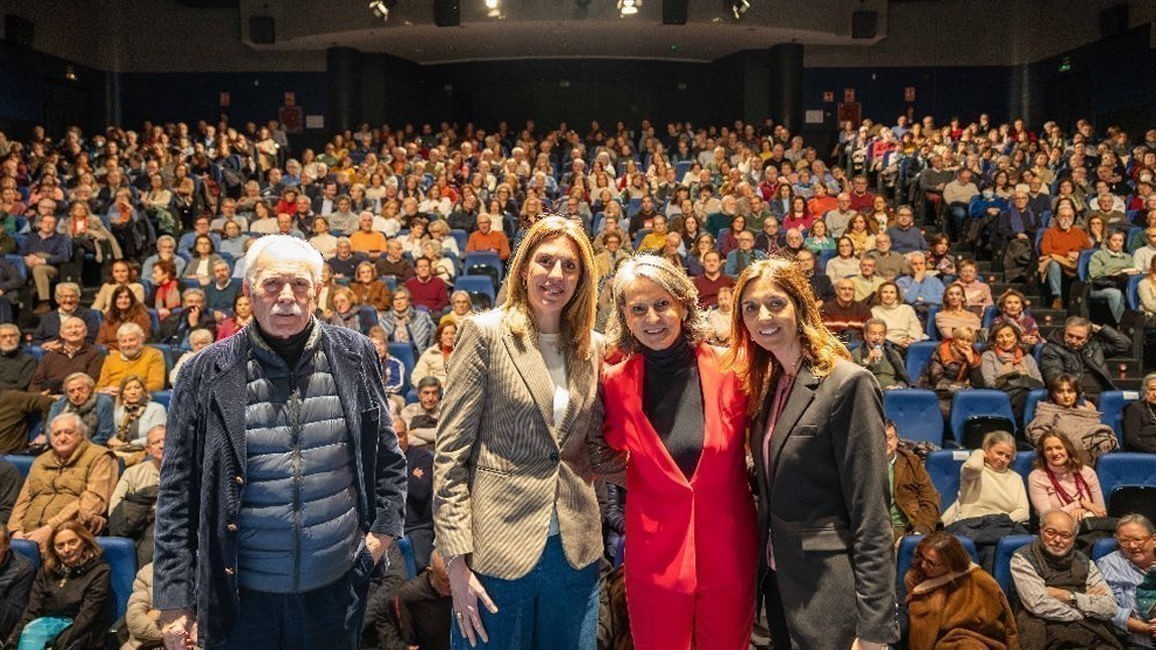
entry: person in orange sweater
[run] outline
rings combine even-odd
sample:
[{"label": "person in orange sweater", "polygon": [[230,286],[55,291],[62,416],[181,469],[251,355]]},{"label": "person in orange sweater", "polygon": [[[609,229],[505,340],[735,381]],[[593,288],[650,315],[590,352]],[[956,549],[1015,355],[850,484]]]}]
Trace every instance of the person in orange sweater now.
[{"label": "person in orange sweater", "polygon": [[467,241],[466,252],[492,251],[497,253],[499,257],[503,262],[507,261],[511,253],[508,239],[503,231],[492,229],[492,219],[490,215],[482,213],[476,219],[477,230],[470,234]]},{"label": "person in orange sweater", "polygon": [[350,235],[351,246],[354,252],[366,255],[369,259],[374,260],[386,251],[387,245],[387,239],[383,233],[373,230],[373,214],[367,211],[360,214],[358,230]]},{"label": "person in orange sweater", "polygon": [[1052,300],[1051,309],[1062,309],[1065,303],[1062,280],[1065,275],[1072,277],[1076,275],[1080,253],[1090,246],[1089,238],[1083,230],[1075,225],[1075,208],[1070,200],[1061,199],[1056,207],[1056,214],[1051,226],[1045,230],[1040,243],[1039,272],[1042,280],[1046,280]]}]

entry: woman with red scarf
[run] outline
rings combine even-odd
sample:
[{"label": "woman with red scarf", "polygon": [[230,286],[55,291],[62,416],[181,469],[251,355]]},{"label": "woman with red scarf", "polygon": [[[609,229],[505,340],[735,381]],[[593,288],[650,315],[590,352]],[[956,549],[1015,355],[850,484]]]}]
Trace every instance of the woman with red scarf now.
[{"label": "woman with red scarf", "polygon": [[1028,493],[1033,509],[1042,517],[1045,513],[1055,510],[1062,510],[1073,516],[1077,521],[1085,517],[1105,517],[1107,512],[1099,480],[1094,470],[1082,462],[1079,454],[1070,439],[1057,434],[1045,434],[1038,442],[1034,468],[1028,476]]},{"label": "woman with red scarf", "polygon": [[949,420],[952,398],[956,391],[981,386],[982,378],[980,373],[981,355],[974,347],[975,333],[972,328],[965,326],[954,328],[954,337],[941,342],[933,352],[927,371],[926,385],[937,393],[945,420]]}]

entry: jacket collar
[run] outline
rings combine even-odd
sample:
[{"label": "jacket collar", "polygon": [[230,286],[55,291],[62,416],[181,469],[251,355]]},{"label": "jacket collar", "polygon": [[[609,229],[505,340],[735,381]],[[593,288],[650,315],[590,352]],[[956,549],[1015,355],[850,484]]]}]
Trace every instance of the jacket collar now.
[{"label": "jacket collar", "polygon": [[[243,469],[246,456],[245,427],[247,363],[250,358],[253,344],[245,331],[226,339],[226,346],[219,351],[216,361],[215,372],[208,377],[212,401],[216,405],[238,462]],[[362,366],[362,360],[351,346],[333,344],[332,336],[326,336],[327,325],[315,322],[315,330],[306,346],[306,350],[315,350],[319,346],[324,350],[330,361],[329,366],[337,386],[356,386],[363,378],[348,379],[347,373],[356,373]],[[341,403],[349,430],[356,433],[360,424],[360,415],[354,407],[362,400],[342,399]],[[360,440],[358,435],[352,435],[354,441]]]}]

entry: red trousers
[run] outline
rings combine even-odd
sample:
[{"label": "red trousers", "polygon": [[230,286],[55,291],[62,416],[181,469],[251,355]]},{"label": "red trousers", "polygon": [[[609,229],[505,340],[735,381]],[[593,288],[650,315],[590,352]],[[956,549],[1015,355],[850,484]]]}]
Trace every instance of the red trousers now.
[{"label": "red trousers", "polygon": [[637,584],[631,581],[627,565],[626,582],[626,597],[634,648],[641,650],[749,650],[754,614],[754,579],[749,588],[737,586],[704,590],[690,594],[673,591],[648,583]]}]

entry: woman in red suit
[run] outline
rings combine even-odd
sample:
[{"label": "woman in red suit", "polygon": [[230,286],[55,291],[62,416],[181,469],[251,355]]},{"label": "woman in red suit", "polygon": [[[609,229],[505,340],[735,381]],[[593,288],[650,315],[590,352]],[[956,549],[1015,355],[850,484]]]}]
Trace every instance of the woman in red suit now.
[{"label": "woman in red suit", "polygon": [[610,342],[626,354],[626,360],[604,372],[605,438],[594,442],[628,454],[626,481],[625,586],[633,642],[638,650],[706,648],[723,650],[748,648],[754,613],[758,538],[754,505],[747,479],[744,444],[747,401],[734,375],[719,369],[719,354],[703,341],[709,329],[698,306],[696,290],[685,274],[663,258],[645,255],[627,261],[618,269],[613,286],[615,308],[609,330]]}]

